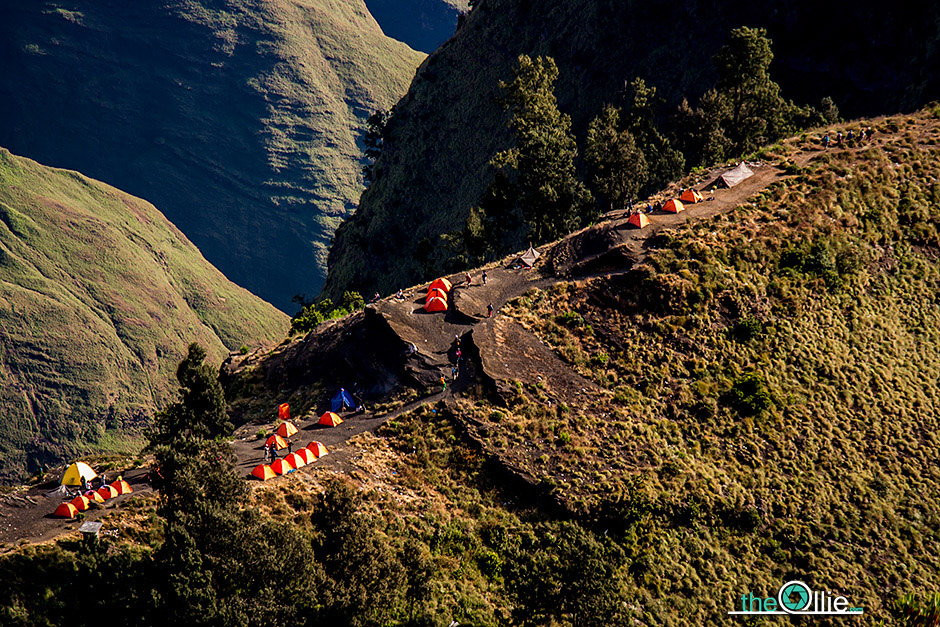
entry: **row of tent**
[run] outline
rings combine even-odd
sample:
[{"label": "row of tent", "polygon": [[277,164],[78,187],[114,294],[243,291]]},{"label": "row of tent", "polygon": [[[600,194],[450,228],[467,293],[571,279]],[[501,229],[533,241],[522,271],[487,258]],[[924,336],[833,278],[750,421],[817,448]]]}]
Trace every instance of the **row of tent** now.
[{"label": "row of tent", "polygon": [[92,502],[99,503],[103,503],[107,500],[122,495],[132,493],[134,489],[124,480],[122,479],[108,485],[102,486],[96,490],[89,490],[82,494],[75,497],[70,501],[61,503],[53,512],[53,516],[63,518],[74,518],[79,512],[83,512],[90,508]]},{"label": "row of tent", "polygon": [[448,308],[448,295],[452,288],[451,282],[445,278],[438,278],[429,285],[424,307],[425,311],[432,313],[437,312],[445,312]]},{"label": "row of tent", "polygon": [[[668,213],[678,213],[685,210],[685,204],[695,204],[704,200],[702,194],[696,190],[686,189],[678,199],[671,199],[664,204],[662,210]],[[649,223],[649,219],[645,214],[637,212],[633,214],[627,219],[627,223],[636,228],[645,228]]]},{"label": "row of tent", "polygon": [[312,463],[329,453],[328,447],[317,441],[313,441],[309,445],[276,460],[271,464],[260,464],[252,470],[251,475],[263,481],[273,478],[279,475],[287,474],[299,468]]},{"label": "row of tent", "polygon": [[[754,173],[744,161],[736,166],[722,173],[704,187],[705,189],[726,188],[731,188],[754,175]],[[692,189],[685,189],[678,199],[672,199],[666,202],[662,209],[668,213],[678,213],[685,210],[685,204],[695,204],[704,200],[703,196],[699,191]],[[635,213],[628,218],[627,223],[636,228],[643,228],[648,225],[649,221],[645,214]]]}]

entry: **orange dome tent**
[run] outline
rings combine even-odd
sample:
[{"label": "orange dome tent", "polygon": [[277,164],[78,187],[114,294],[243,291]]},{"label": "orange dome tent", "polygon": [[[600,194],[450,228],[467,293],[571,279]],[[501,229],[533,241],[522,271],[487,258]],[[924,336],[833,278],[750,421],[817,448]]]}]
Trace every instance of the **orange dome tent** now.
[{"label": "orange dome tent", "polygon": [[260,464],[252,470],[251,475],[263,481],[273,478],[277,475],[270,466],[265,464]]},{"label": "orange dome tent", "polygon": [[293,452],[284,457],[284,461],[288,463],[296,469],[303,467],[307,463],[302,456],[297,453],[298,452]]},{"label": "orange dome tent", "polygon": [[440,289],[441,291],[448,292],[452,289],[452,285],[448,279],[444,278],[438,278],[429,285],[428,290]]},{"label": "orange dome tent", "polygon": [[53,516],[64,518],[73,518],[77,515],[78,511],[74,505],[70,503],[62,503],[54,510]]},{"label": "orange dome tent", "polygon": [[269,446],[274,446],[276,450],[279,450],[287,447],[287,443],[279,434],[275,434],[266,439],[265,445]]},{"label": "orange dome tent", "polygon": [[326,446],[320,442],[316,441],[312,441],[306,448],[314,454],[318,458],[322,457],[328,454],[329,452]]},{"label": "orange dome tent", "polygon": [[321,416],[318,424],[333,427],[337,426],[343,422],[343,419],[337,414],[333,412],[326,412]]},{"label": "orange dome tent", "polygon": [[628,218],[627,223],[628,224],[636,228],[643,228],[649,225],[649,219],[645,214],[641,213],[635,213]]},{"label": "orange dome tent", "polygon": [[424,308],[427,312],[443,312],[447,311],[447,302],[443,299],[435,297],[436,298],[430,298],[425,305]]},{"label": "orange dome tent", "polygon": [[89,490],[84,493],[84,496],[90,500],[88,501],[93,501],[99,503],[103,503],[105,500],[103,496],[94,490]]},{"label": "orange dome tent", "polygon": [[99,488],[97,491],[104,499],[108,499],[116,497],[120,495],[119,491],[111,485],[107,485]]},{"label": "orange dome tent", "polygon": [[283,458],[279,458],[273,462],[270,466],[271,470],[276,473],[280,475],[286,474],[295,470],[293,466]]},{"label": "orange dome tent", "polygon": [[278,418],[281,420],[286,420],[290,419],[290,407],[288,403],[283,403],[278,406]]},{"label": "orange dome tent", "polygon": [[122,479],[112,484],[117,490],[121,495],[126,494],[132,493],[133,489],[128,483],[128,482]]},{"label": "orange dome tent", "polygon": [[678,213],[684,210],[685,208],[680,200],[675,199],[671,199],[664,205],[663,210],[670,213]]},{"label": "orange dome tent", "polygon": [[90,502],[88,498],[82,495],[79,495],[72,499],[69,503],[75,507],[77,511],[85,511],[90,507]]},{"label": "orange dome tent", "polygon": [[426,302],[432,298],[439,298],[447,302],[447,293],[439,289],[433,289],[428,292],[426,298]]},{"label": "orange dome tent", "polygon": [[693,204],[704,201],[702,194],[695,190],[691,189],[687,189],[681,194],[680,199],[683,203]]},{"label": "orange dome tent", "polygon": [[297,433],[298,429],[290,422],[283,422],[278,426],[276,430],[276,434],[284,438],[287,438]]},{"label": "orange dome tent", "polygon": [[317,460],[317,456],[308,448],[304,447],[297,450],[296,453],[298,455],[302,458],[305,464],[309,464],[314,462]]}]

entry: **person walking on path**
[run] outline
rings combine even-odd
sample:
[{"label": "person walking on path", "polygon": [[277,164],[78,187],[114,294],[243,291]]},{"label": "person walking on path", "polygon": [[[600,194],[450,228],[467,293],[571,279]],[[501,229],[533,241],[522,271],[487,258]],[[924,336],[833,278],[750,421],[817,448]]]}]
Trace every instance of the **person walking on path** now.
[{"label": "person walking on path", "polygon": [[492,304],[488,304],[487,307],[487,312],[486,316],[487,318],[491,318],[493,314],[494,310],[494,308]]},{"label": "person walking on path", "polygon": [[263,463],[267,463],[270,457],[270,447],[266,442],[264,446],[263,457]]},{"label": "person walking on path", "polygon": [[472,283],[472,279],[471,275],[468,271],[465,275],[465,281],[467,286],[470,286]]},{"label": "person walking on path", "polygon": [[482,275],[482,284],[485,285],[486,285],[487,281],[487,274],[486,270],[483,270]]},{"label": "person walking on path", "polygon": [[442,373],[439,380],[442,387],[442,392],[446,392],[447,387],[447,383],[445,378],[443,374]]},{"label": "person walking on path", "polygon": [[290,441],[288,441],[287,445],[288,453],[287,452],[288,456],[292,451],[292,442]]},{"label": "person walking on path", "polygon": [[830,137],[828,133],[823,137],[822,141],[824,148],[828,150],[830,143]]}]

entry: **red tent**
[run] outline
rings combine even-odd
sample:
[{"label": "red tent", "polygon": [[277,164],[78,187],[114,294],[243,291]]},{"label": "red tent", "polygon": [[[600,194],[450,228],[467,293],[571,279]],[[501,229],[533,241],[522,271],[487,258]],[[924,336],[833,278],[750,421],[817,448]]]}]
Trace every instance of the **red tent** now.
[{"label": "red tent", "polygon": [[119,491],[111,485],[101,486],[97,491],[104,499],[108,499],[116,497],[120,495]]},{"label": "red tent", "polygon": [[326,412],[320,417],[319,424],[328,426],[333,427],[337,426],[343,422],[343,419],[337,414],[333,412]]},{"label": "red tent", "polygon": [[276,434],[284,438],[287,438],[297,433],[298,429],[290,422],[283,422],[276,428]]},{"label": "red tent", "polygon": [[671,199],[664,205],[663,210],[670,213],[678,213],[684,210],[685,208],[680,200],[675,199]]},{"label": "red tent", "polygon": [[429,285],[428,290],[440,289],[441,291],[448,292],[452,289],[452,285],[448,279],[444,278],[439,278],[434,281]]},{"label": "red tent", "polygon": [[296,469],[300,468],[307,463],[302,456],[297,453],[298,452],[293,452],[284,457],[283,460],[288,463]]},{"label": "red tent", "polygon": [[102,504],[105,500],[103,496],[94,490],[89,490],[84,493],[85,497],[89,499],[89,501],[94,501]]},{"label": "red tent", "polygon": [[296,453],[298,455],[303,459],[305,464],[309,464],[314,462],[317,460],[317,456],[308,448],[304,447],[297,450]]},{"label": "red tent", "polygon": [[637,228],[643,228],[649,225],[649,220],[645,214],[640,213],[636,213],[628,217],[627,224],[631,225]]},{"label": "red tent", "polygon": [[85,511],[90,507],[90,502],[88,498],[82,495],[74,497],[69,503],[74,506],[77,511]]},{"label": "red tent", "polygon": [[78,511],[74,505],[70,503],[62,503],[54,510],[53,516],[64,518],[73,518],[77,515]]},{"label": "red tent", "polygon": [[252,469],[251,475],[263,481],[270,479],[276,476],[276,474],[270,466],[265,464],[261,464]]},{"label": "red tent", "polygon": [[439,298],[447,302],[447,293],[439,289],[433,289],[428,292],[426,298],[426,302],[432,298]]},{"label": "red tent", "polygon": [[318,458],[327,455],[329,452],[325,445],[317,441],[312,441],[306,448],[314,454]]},{"label": "red tent", "polygon": [[290,419],[290,407],[288,403],[283,403],[278,406],[278,418],[281,420],[286,420]]},{"label": "red tent", "polygon": [[683,203],[693,204],[704,201],[702,194],[695,190],[687,189],[681,194],[680,199]]},{"label": "red tent", "polygon": [[265,442],[267,446],[274,446],[276,450],[279,450],[287,447],[287,443],[279,434],[274,434],[269,437]]},{"label": "red tent", "polygon": [[124,480],[122,479],[111,485],[114,486],[120,494],[128,494],[133,492],[133,488]]},{"label": "red tent", "polygon": [[273,462],[270,466],[271,470],[280,475],[286,474],[296,469],[291,464],[283,458],[279,458]]},{"label": "red tent", "polygon": [[448,309],[446,300],[439,298],[435,297],[429,299],[423,308],[428,312],[444,312]]}]

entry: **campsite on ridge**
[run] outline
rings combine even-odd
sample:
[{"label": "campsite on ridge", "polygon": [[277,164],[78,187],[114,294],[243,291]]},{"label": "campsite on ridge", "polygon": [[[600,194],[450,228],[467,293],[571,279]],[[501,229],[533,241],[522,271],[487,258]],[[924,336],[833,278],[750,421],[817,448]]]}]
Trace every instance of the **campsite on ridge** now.
[{"label": "campsite on ridge", "polygon": [[[771,1],[757,6],[682,0],[666,5],[590,0],[178,0],[149,7],[46,1],[0,8],[0,59],[15,61],[0,85],[0,136],[15,152],[0,148],[0,428],[0,625],[412,626],[748,625],[789,613],[787,620],[920,627],[940,624],[940,379],[940,71],[940,8],[903,1],[892,6]],[[58,164],[91,163],[89,174],[125,183],[147,201]]]}]

